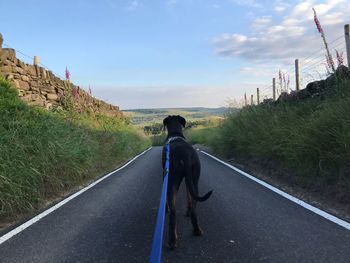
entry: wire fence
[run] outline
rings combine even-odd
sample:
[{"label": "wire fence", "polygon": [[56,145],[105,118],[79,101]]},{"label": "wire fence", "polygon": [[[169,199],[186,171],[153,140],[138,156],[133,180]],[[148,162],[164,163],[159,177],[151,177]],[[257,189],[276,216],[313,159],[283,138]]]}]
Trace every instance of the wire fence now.
[{"label": "wire fence", "polygon": [[[33,64],[34,60],[34,56],[29,55],[22,51],[17,49],[12,46],[5,43],[2,44],[7,48],[10,48],[16,51],[16,56],[20,58],[20,60],[27,64]],[[38,65],[44,68],[49,71],[50,71],[54,74],[62,79],[64,79],[66,78],[62,75],[54,71],[44,64],[40,62],[39,61]]]},{"label": "wire fence", "polygon": [[[327,61],[326,51],[324,47],[323,47],[307,56],[300,58],[294,64],[294,60],[287,69],[277,71],[274,80],[257,88],[257,92],[253,94],[249,94],[245,93],[244,98],[241,102],[242,106],[247,105],[258,104],[267,99],[275,100],[284,92],[289,93],[294,90],[305,88],[308,83],[327,78],[332,73],[330,69],[329,64]],[[345,31],[345,36],[343,34],[336,37],[327,43],[336,67],[342,64],[346,61],[350,47],[346,48],[349,43],[349,37]],[[297,87],[297,78],[299,81],[299,87]],[[299,66],[295,66],[297,62]],[[298,73],[300,77],[296,77]],[[272,85],[274,81],[276,85]],[[336,53],[340,54],[338,57]]]}]

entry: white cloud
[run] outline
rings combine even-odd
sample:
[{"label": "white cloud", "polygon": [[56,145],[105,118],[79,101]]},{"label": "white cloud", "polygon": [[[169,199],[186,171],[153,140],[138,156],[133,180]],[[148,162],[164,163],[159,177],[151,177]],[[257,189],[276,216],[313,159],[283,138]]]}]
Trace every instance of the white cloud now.
[{"label": "white cloud", "polygon": [[291,26],[295,26],[299,24],[300,22],[301,21],[295,18],[289,17],[287,18],[285,18],[281,24],[288,27]]},{"label": "white cloud", "polygon": [[[257,62],[268,62],[277,61],[281,62],[290,61],[289,64],[296,58],[301,58],[306,57],[323,47],[322,40],[315,27],[313,16],[312,7],[315,7],[322,25],[329,41],[330,42],[343,34],[343,26],[348,20],[348,15],[350,12],[350,2],[342,0],[330,0],[321,2],[319,1],[308,0],[302,1],[294,6],[284,10],[285,15],[283,15],[279,23],[273,23],[269,16],[264,16],[259,18],[255,18],[251,23],[251,32],[247,34],[232,33],[234,34],[225,33],[220,36],[214,38],[212,42],[215,48],[214,51],[216,55],[231,57],[235,57],[247,60],[252,63]],[[277,2],[275,6],[282,6],[283,2]]]},{"label": "white cloud", "polygon": [[286,7],[279,5],[277,6],[275,6],[274,9],[276,12],[281,12],[285,11]]},{"label": "white cloud", "polygon": [[250,77],[268,77],[272,75],[274,70],[271,66],[265,65],[260,65],[257,67],[248,66],[240,68],[239,72],[244,75],[246,75]]},{"label": "white cloud", "polygon": [[177,4],[177,0],[167,0],[166,3],[166,4],[170,6],[175,5]]},{"label": "white cloud", "polygon": [[220,45],[222,43],[233,42],[237,44],[237,45],[241,45],[247,41],[247,36],[239,34],[234,34],[232,35],[228,34],[224,34],[219,37],[214,39],[213,42]]},{"label": "white cloud", "polygon": [[278,1],[275,3],[274,10],[278,13],[283,13],[284,11],[290,7],[290,4],[289,4],[285,2]]},{"label": "white cloud", "polygon": [[309,11],[311,11],[313,6],[314,6],[313,1],[302,1],[302,2],[296,5],[293,9],[291,13],[291,16],[294,17],[299,17],[303,16],[309,17],[307,16],[312,16],[312,12]]},{"label": "white cloud", "polygon": [[127,9],[131,11],[135,10],[143,6],[143,5],[140,1],[134,0],[132,2],[131,0],[128,4]]},{"label": "white cloud", "polygon": [[254,7],[258,8],[256,7],[260,7],[262,6],[260,2],[259,4],[257,0],[232,0],[232,2],[234,2],[236,4],[244,6]]},{"label": "white cloud", "polygon": [[255,71],[256,70],[252,67],[244,67],[240,69],[240,73],[249,73],[249,74]]},{"label": "white cloud", "polygon": [[251,28],[254,30],[262,30],[267,27],[272,23],[271,17],[269,16],[265,16],[263,17],[254,19],[252,23],[251,24]]},{"label": "white cloud", "polygon": [[289,5],[287,4],[278,3],[273,9],[278,13],[282,13],[287,9]]}]

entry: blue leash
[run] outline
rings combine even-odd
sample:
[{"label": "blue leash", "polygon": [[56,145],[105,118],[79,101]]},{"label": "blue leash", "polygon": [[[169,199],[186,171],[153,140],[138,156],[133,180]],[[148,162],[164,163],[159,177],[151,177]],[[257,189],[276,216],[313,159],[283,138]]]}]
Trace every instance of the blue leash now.
[{"label": "blue leash", "polygon": [[161,261],[161,256],[163,240],[163,235],[165,219],[165,211],[167,191],[168,179],[170,163],[170,143],[167,143],[165,147],[166,147],[166,154],[165,171],[165,175],[163,180],[163,184],[161,196],[160,205],[158,212],[156,226],[154,234],[153,239],[152,249],[150,259],[150,263],[160,263]]}]

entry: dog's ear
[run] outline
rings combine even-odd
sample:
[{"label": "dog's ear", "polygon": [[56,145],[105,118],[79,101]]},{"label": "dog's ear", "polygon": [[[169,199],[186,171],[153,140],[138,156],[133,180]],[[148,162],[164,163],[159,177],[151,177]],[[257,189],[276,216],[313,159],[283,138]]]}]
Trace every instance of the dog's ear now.
[{"label": "dog's ear", "polygon": [[163,124],[164,130],[167,125],[169,118],[169,116],[167,117],[163,120]]},{"label": "dog's ear", "polygon": [[186,124],[186,122],[185,118],[182,117],[178,115],[179,116],[177,116],[179,121],[181,125],[185,128]]}]

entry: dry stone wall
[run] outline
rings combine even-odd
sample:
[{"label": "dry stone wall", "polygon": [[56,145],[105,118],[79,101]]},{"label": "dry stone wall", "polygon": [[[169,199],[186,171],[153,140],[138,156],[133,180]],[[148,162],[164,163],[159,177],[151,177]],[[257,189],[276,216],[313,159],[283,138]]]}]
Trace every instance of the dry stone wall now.
[{"label": "dry stone wall", "polygon": [[38,65],[30,65],[23,62],[17,58],[15,50],[10,48],[2,48],[3,40],[1,33],[0,36],[0,74],[12,82],[18,91],[19,97],[30,105],[34,105],[47,108],[48,109],[62,107],[63,105],[64,97],[72,93],[75,106],[78,110],[82,111],[88,108],[94,110],[94,111],[108,116],[121,117],[122,113],[118,107],[92,97],[89,93],[79,88],[79,86],[69,83],[70,87],[68,88],[67,81],[63,80],[56,76],[50,71]]}]

